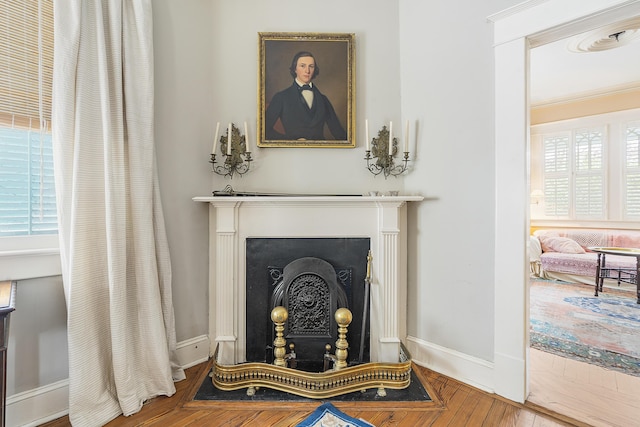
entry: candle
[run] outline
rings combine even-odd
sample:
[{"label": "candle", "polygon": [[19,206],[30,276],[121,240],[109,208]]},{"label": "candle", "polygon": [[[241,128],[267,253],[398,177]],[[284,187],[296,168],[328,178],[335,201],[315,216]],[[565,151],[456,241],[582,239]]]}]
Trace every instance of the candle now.
[{"label": "candle", "polygon": [[250,152],[249,145],[249,140],[247,127],[247,123],[245,120],[244,125],[245,143],[245,150],[246,152]]},{"label": "candle", "polygon": [[408,152],[409,138],[409,122],[407,119],[406,124],[405,137],[404,152]]},{"label": "candle", "polygon": [[390,120],[389,131],[388,150],[388,154],[391,155],[393,154],[393,140],[392,127],[392,123]]},{"label": "candle", "polygon": [[233,124],[229,123],[228,128],[227,148],[227,155],[231,155],[231,151],[232,135],[232,125]]},{"label": "candle", "polygon": [[220,124],[221,123],[217,122],[215,134],[213,142],[212,153],[213,154],[215,154],[216,150]]},{"label": "candle", "polygon": [[366,147],[366,151],[370,151],[370,145],[369,134],[368,123],[368,119],[366,119],[365,122],[365,131]]}]

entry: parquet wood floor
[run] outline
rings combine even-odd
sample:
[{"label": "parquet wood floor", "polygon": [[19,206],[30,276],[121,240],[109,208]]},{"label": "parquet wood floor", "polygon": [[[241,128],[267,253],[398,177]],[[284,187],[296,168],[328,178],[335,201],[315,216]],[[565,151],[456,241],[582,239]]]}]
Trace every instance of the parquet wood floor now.
[{"label": "parquet wood floor", "polygon": [[[435,427],[450,426],[524,427],[585,426],[565,417],[549,415],[539,408],[515,403],[477,389],[414,364],[415,373],[422,378],[426,389],[434,399],[435,403],[412,402],[383,404],[372,402],[334,402],[335,406],[352,416],[364,419],[378,427],[394,426],[403,427],[431,426]],[[306,417],[319,403],[251,403],[198,402],[191,400],[210,368],[208,362],[187,369],[187,380],[176,383],[177,392],[171,397],[158,397],[147,402],[140,412],[129,417],[121,416],[108,423],[107,427],[131,427],[135,426],[156,427],[174,426],[181,427],[221,426],[284,427],[294,426]],[[67,416],[42,425],[46,427],[66,427],[71,426]]]}]

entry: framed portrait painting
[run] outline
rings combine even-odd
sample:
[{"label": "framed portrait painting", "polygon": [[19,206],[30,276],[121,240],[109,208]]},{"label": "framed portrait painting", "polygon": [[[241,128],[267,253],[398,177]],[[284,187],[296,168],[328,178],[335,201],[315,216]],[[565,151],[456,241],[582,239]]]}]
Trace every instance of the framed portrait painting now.
[{"label": "framed portrait painting", "polygon": [[355,93],[354,34],[344,33],[264,33],[259,33],[258,134],[258,147],[335,147],[355,148]]}]

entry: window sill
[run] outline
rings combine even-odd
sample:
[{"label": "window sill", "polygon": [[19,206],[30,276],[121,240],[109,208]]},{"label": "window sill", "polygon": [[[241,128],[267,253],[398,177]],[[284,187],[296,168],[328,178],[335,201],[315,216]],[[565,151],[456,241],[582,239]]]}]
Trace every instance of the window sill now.
[{"label": "window sill", "polygon": [[0,251],[0,280],[19,280],[61,275],[61,266],[59,248],[56,247],[52,248],[46,248],[15,250],[8,250]]}]

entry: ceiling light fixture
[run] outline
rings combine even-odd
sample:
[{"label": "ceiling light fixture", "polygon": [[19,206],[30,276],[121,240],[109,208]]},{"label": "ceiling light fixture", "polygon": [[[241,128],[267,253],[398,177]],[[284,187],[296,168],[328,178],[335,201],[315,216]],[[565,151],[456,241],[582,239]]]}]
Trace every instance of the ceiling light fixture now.
[{"label": "ceiling light fixture", "polygon": [[610,38],[615,38],[616,41],[619,41],[619,37],[622,35],[626,33],[626,31],[622,31],[615,33],[608,36]]},{"label": "ceiling light fixture", "polygon": [[567,48],[570,52],[579,53],[594,52],[603,51],[620,47],[631,43],[640,40],[640,17],[636,17],[631,19],[604,27],[599,29],[578,35],[570,39]]}]

